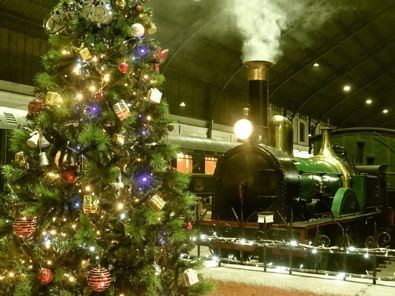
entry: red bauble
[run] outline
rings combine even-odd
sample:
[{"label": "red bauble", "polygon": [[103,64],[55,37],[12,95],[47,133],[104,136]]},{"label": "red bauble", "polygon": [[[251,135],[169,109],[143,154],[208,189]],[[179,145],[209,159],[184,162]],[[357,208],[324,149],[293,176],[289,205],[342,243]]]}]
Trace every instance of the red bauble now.
[{"label": "red bauble", "polygon": [[51,283],[53,279],[53,275],[52,271],[46,268],[42,268],[39,272],[37,276],[37,278],[41,284],[45,285]]},{"label": "red bauble", "polygon": [[142,9],[142,6],[140,5],[136,5],[136,9],[139,13]]},{"label": "red bauble", "polygon": [[96,267],[91,270],[88,275],[88,284],[91,289],[96,292],[102,292],[109,288],[111,282],[111,278],[110,274],[107,269],[98,267]]},{"label": "red bauble", "polygon": [[36,229],[36,218],[34,217],[19,217],[14,220],[13,225],[13,230],[14,234],[20,237],[25,238],[32,236]]},{"label": "red bauble", "polygon": [[193,222],[191,221],[187,221],[189,222],[186,222],[184,226],[185,226],[185,230],[186,228],[189,232],[190,231],[193,229]]},{"label": "red bauble", "polygon": [[103,101],[104,97],[104,93],[101,91],[97,91],[94,96],[95,101],[99,102],[102,101]]},{"label": "red bauble", "polygon": [[128,72],[129,68],[129,64],[127,62],[123,62],[121,63],[120,63],[118,68],[120,72],[124,74]]},{"label": "red bauble", "polygon": [[62,180],[66,183],[70,184],[74,183],[77,179],[77,172],[73,169],[64,169],[61,174]]}]

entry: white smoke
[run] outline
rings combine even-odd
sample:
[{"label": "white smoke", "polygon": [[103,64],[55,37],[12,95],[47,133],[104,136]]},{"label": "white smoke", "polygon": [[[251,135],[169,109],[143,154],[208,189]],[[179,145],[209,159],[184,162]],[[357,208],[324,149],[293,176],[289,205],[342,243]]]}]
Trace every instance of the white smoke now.
[{"label": "white smoke", "polygon": [[280,45],[281,36],[284,31],[292,27],[295,31],[294,38],[302,44],[311,41],[307,39],[307,32],[319,29],[331,16],[344,8],[344,5],[339,5],[339,1],[313,0],[225,0],[229,14],[234,18],[238,30],[243,37],[242,58],[243,61],[256,60],[263,60],[275,63],[281,57],[282,53]]}]

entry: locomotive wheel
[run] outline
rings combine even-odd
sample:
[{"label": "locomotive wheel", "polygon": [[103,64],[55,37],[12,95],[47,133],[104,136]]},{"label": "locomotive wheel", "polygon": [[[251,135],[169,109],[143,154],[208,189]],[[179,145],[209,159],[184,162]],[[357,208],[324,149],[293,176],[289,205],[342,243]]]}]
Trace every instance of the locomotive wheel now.
[{"label": "locomotive wheel", "polygon": [[330,238],[326,235],[322,235],[324,234],[318,236],[316,241],[315,244],[317,246],[329,247],[331,243],[331,242]]},{"label": "locomotive wheel", "polygon": [[382,232],[378,234],[377,239],[377,243],[379,247],[384,248],[389,247],[390,245],[391,239],[391,235],[387,232]]}]

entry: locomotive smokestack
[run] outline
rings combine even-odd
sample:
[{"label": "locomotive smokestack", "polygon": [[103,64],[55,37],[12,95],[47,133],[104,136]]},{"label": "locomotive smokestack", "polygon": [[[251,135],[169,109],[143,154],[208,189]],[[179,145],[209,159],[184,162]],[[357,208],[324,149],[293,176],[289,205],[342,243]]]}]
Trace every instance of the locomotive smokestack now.
[{"label": "locomotive smokestack", "polygon": [[272,65],[272,63],[265,61],[249,61],[245,62],[248,68],[249,92],[250,117],[255,126],[255,131],[254,136],[255,140],[267,143],[268,133],[268,96],[269,98],[268,89],[268,73],[269,69]]}]

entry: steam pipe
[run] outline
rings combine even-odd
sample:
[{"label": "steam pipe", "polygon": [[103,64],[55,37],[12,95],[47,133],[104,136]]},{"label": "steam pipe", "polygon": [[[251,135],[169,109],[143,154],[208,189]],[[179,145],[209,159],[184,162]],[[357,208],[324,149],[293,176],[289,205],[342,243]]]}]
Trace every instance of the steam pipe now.
[{"label": "steam pipe", "polygon": [[269,95],[268,80],[268,73],[269,69],[272,65],[272,63],[265,61],[248,61],[244,63],[248,68],[249,92],[250,118],[255,126],[255,130],[254,134],[253,139],[259,142],[267,143],[268,125],[268,108],[269,104],[268,101]]}]

